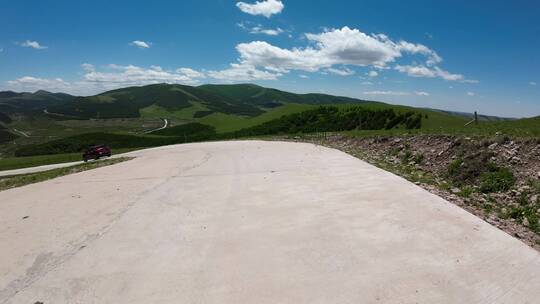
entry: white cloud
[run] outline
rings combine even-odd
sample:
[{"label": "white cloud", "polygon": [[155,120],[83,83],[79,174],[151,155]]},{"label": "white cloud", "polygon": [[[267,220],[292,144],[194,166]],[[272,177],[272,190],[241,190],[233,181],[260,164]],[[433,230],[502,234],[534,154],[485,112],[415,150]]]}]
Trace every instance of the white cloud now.
[{"label": "white cloud", "polygon": [[366,75],[370,77],[377,77],[379,75],[377,71],[371,71],[366,74]]},{"label": "white cloud", "polygon": [[394,67],[398,71],[412,77],[416,77],[433,78],[437,77],[449,81],[458,81],[468,83],[478,83],[478,80],[473,80],[465,79],[464,75],[458,74],[453,74],[440,68],[436,66],[432,68],[427,66],[421,65],[398,65]]},{"label": "white cloud", "polygon": [[245,23],[238,23],[237,25],[241,28],[247,31],[252,34],[264,34],[270,36],[277,36],[285,32],[283,29],[279,28],[279,27],[274,29],[264,28],[262,25],[250,26]]},{"label": "white cloud", "polygon": [[41,45],[39,42],[35,41],[25,40],[27,41],[21,42],[23,43],[18,43],[20,46],[25,47],[36,49],[46,49],[49,47]]},{"label": "white cloud", "polygon": [[192,79],[204,78],[206,77],[204,73],[202,72],[197,71],[190,68],[180,68],[176,70],[176,73],[183,75]]},{"label": "white cloud", "polygon": [[160,83],[181,84],[195,85],[199,83],[199,80],[206,77],[205,73],[188,68],[181,68],[174,70],[166,70],[159,66],[153,66],[146,68],[130,65],[125,66],[113,64],[108,65],[104,70],[98,70],[92,65],[84,62],[81,66],[85,73],[82,79],[71,82],[64,81],[62,78],[47,79],[28,76],[6,82],[8,88],[18,91],[33,91],[41,89],[52,91],[59,91],[79,95],[89,95],[108,90],[130,86],[137,86]]},{"label": "white cloud", "polygon": [[414,93],[418,96],[430,96],[430,94],[426,92],[422,91],[417,91]]},{"label": "white cloud", "polygon": [[337,69],[339,68],[328,68],[324,70],[330,73],[342,76],[348,76],[356,74],[354,73],[356,72],[347,68]]},{"label": "white cloud", "polygon": [[284,8],[284,4],[279,0],[264,0],[262,1],[258,1],[253,4],[243,2],[239,2],[235,5],[243,12],[252,15],[262,15],[268,18],[275,14],[280,13]]},{"label": "white cloud", "polygon": [[14,80],[7,81],[7,86],[11,89],[17,91],[36,91],[42,89],[52,91],[68,91],[72,85],[60,78],[48,79],[33,77],[29,76],[25,76]]},{"label": "white cloud", "polygon": [[473,92],[467,92],[467,96],[472,96],[470,97],[477,95]]},{"label": "white cloud", "polygon": [[263,70],[258,69],[251,65],[243,63],[237,64],[233,62],[228,69],[217,71],[209,71],[208,74],[211,77],[220,80],[228,82],[246,81],[265,80],[275,80],[282,75],[282,73]]},{"label": "white cloud", "polygon": [[139,40],[135,40],[135,41],[130,42],[130,45],[135,46],[142,49],[147,49],[151,47],[151,44],[152,43]]},{"label": "white cloud", "polygon": [[84,76],[85,82],[108,84],[121,86],[138,85],[142,85],[156,83],[170,83],[193,84],[198,83],[198,79],[204,77],[204,74],[188,68],[180,68],[174,71],[166,70],[159,66],[152,66],[149,68],[144,68],[132,65],[125,66],[112,64],[108,66],[108,71],[103,72],[95,70],[88,71]]},{"label": "white cloud", "polygon": [[3,48],[0,48],[0,53],[1,53],[5,50]]},{"label": "white cloud", "polygon": [[368,92],[363,92],[363,94],[368,95],[382,95],[399,96],[406,96],[411,94],[407,92],[391,91],[366,91]]},{"label": "white cloud", "polygon": [[304,74],[300,74],[299,77],[305,79],[309,79],[309,76],[308,76]]},{"label": "white cloud", "polygon": [[530,84],[528,85],[535,86],[538,84],[536,82],[532,81],[528,83]]},{"label": "white cloud", "polygon": [[[366,34],[358,30],[347,27],[339,29],[328,29],[321,33],[315,34],[309,33],[305,35],[310,45],[303,47],[297,47],[288,49],[275,46],[263,41],[254,41],[247,43],[241,43],[236,46],[239,55],[238,64],[276,73],[286,73],[291,70],[299,70],[309,72],[315,72],[323,70],[323,72],[332,71],[336,65],[345,66],[369,66],[376,69],[389,69],[388,64],[393,62],[407,54],[418,54],[426,57],[426,65],[399,65],[394,68],[413,77],[437,77],[449,80],[458,80],[464,82],[474,82],[466,79],[463,75],[450,73],[436,66],[442,59],[436,52],[423,45],[411,43],[403,40],[395,42],[383,34]],[[375,76],[376,71],[371,71],[371,76]]]},{"label": "white cloud", "polygon": [[373,83],[369,81],[365,81],[360,84],[362,85],[373,85]]},{"label": "white cloud", "polygon": [[82,65],[81,63],[81,68],[85,71],[87,72],[91,72],[95,71],[95,67],[91,64],[87,63],[83,63]]},{"label": "white cloud", "polygon": [[427,57],[429,59],[425,62],[428,66],[432,66],[441,62],[442,62],[442,59],[436,52],[421,44],[415,44],[404,41],[400,41],[398,44],[398,47],[401,51],[413,54],[421,54]]}]

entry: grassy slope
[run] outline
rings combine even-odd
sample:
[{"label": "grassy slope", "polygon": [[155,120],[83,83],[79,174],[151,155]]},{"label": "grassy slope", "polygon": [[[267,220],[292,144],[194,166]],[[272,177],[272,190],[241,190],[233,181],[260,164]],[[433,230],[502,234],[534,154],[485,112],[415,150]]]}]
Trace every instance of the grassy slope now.
[{"label": "grassy slope", "polygon": [[128,134],[139,134],[144,131],[158,128],[164,124],[159,118],[142,118],[120,119],[92,120],[58,120],[43,114],[37,114],[32,116],[18,116],[14,118],[13,122],[5,126],[11,130],[16,129],[29,135],[31,137],[26,137],[19,135],[15,141],[1,145],[0,143],[0,158],[3,155],[8,155],[17,147],[32,144],[40,143],[52,140],[85,133],[98,132],[118,132]]},{"label": "grassy slope", "polygon": [[199,111],[205,111],[209,109],[199,102],[190,102],[193,106],[177,111],[169,111],[166,109],[157,105],[153,105],[140,109],[141,117],[146,118],[171,118],[179,120],[183,120],[187,121],[192,120],[195,113]]},{"label": "grassy slope", "polygon": [[253,126],[278,118],[284,115],[295,113],[310,109],[316,107],[312,105],[296,104],[287,104],[273,109],[265,113],[255,117],[249,118],[232,115],[228,115],[221,113],[215,113],[197,120],[198,122],[215,127],[218,133],[222,133],[234,131]]}]

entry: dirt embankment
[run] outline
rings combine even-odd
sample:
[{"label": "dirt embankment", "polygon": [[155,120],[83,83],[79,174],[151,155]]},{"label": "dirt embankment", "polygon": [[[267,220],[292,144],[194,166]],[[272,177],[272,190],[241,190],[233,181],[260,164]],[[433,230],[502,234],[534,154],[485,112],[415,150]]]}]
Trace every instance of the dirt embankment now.
[{"label": "dirt embankment", "polygon": [[438,136],[428,135],[405,137],[376,137],[368,138],[331,135],[332,136],[303,138],[296,137],[291,140],[313,142],[341,150],[402,176],[413,182],[482,218],[493,225],[522,240],[535,249],[540,250],[540,139],[515,140],[504,136],[490,139],[447,136]]}]

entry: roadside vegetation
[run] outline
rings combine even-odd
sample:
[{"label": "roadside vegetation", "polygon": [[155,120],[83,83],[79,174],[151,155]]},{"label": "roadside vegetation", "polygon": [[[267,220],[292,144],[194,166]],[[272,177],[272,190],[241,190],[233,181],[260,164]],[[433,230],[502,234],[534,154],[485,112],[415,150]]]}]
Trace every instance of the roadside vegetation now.
[{"label": "roadside vegetation", "polygon": [[[0,159],[0,171],[9,170],[39,166],[53,164],[65,163],[70,162],[81,161],[82,157],[81,153],[60,153],[62,154],[42,155],[22,157],[13,157]],[[121,149],[113,149],[113,154],[119,154],[128,152],[140,149],[138,148],[123,148]]]},{"label": "roadside vegetation", "polygon": [[79,165],[63,168],[54,169],[42,172],[18,175],[0,177],[0,191],[44,181],[58,177],[107,166],[130,160],[132,158],[123,157],[121,158],[117,158],[95,161]]}]

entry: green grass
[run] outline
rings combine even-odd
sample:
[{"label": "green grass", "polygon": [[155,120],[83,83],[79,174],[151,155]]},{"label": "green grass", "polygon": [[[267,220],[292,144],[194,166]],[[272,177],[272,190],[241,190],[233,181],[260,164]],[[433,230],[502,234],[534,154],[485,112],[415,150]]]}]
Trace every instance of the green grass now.
[{"label": "green grass", "polygon": [[[22,157],[12,157],[8,158],[0,159],[0,171],[7,170],[11,170],[31,167],[54,164],[70,162],[81,161],[82,159],[81,153],[67,153],[63,154],[43,155],[34,156]],[[117,154],[124,153],[136,150],[139,148],[127,148],[125,149],[112,149],[113,154]]]},{"label": "green grass", "polygon": [[252,117],[251,118],[221,113],[214,113],[198,120],[198,122],[215,127],[218,133],[223,133],[237,131],[241,129],[258,125],[281,117],[281,116],[300,112],[316,108],[319,106],[300,104],[288,104],[274,108],[258,116]]},{"label": "green grass", "polygon": [[190,102],[193,106],[176,111],[169,111],[165,108],[154,104],[150,106],[143,108],[139,110],[141,117],[146,118],[165,118],[189,121],[193,120],[194,114],[199,111],[206,111],[209,109],[199,102]]},{"label": "green grass", "polygon": [[251,127],[280,117],[284,115],[295,113],[315,108],[318,106],[302,104],[288,104],[274,108],[260,115],[253,117],[249,117],[216,112],[201,118],[194,118],[194,114],[199,111],[208,111],[209,109],[201,103],[197,102],[191,102],[192,106],[178,111],[169,111],[161,106],[153,105],[140,110],[141,116],[145,118],[167,118],[172,119],[172,124],[178,124],[190,122],[197,122],[215,127],[218,133],[225,133],[239,130],[243,128]]},{"label": "green grass", "polygon": [[123,157],[121,158],[117,158],[98,161],[64,168],[60,168],[41,172],[28,174],[0,177],[0,191],[35,183],[41,182],[61,176],[81,172],[126,161],[132,158]]}]

